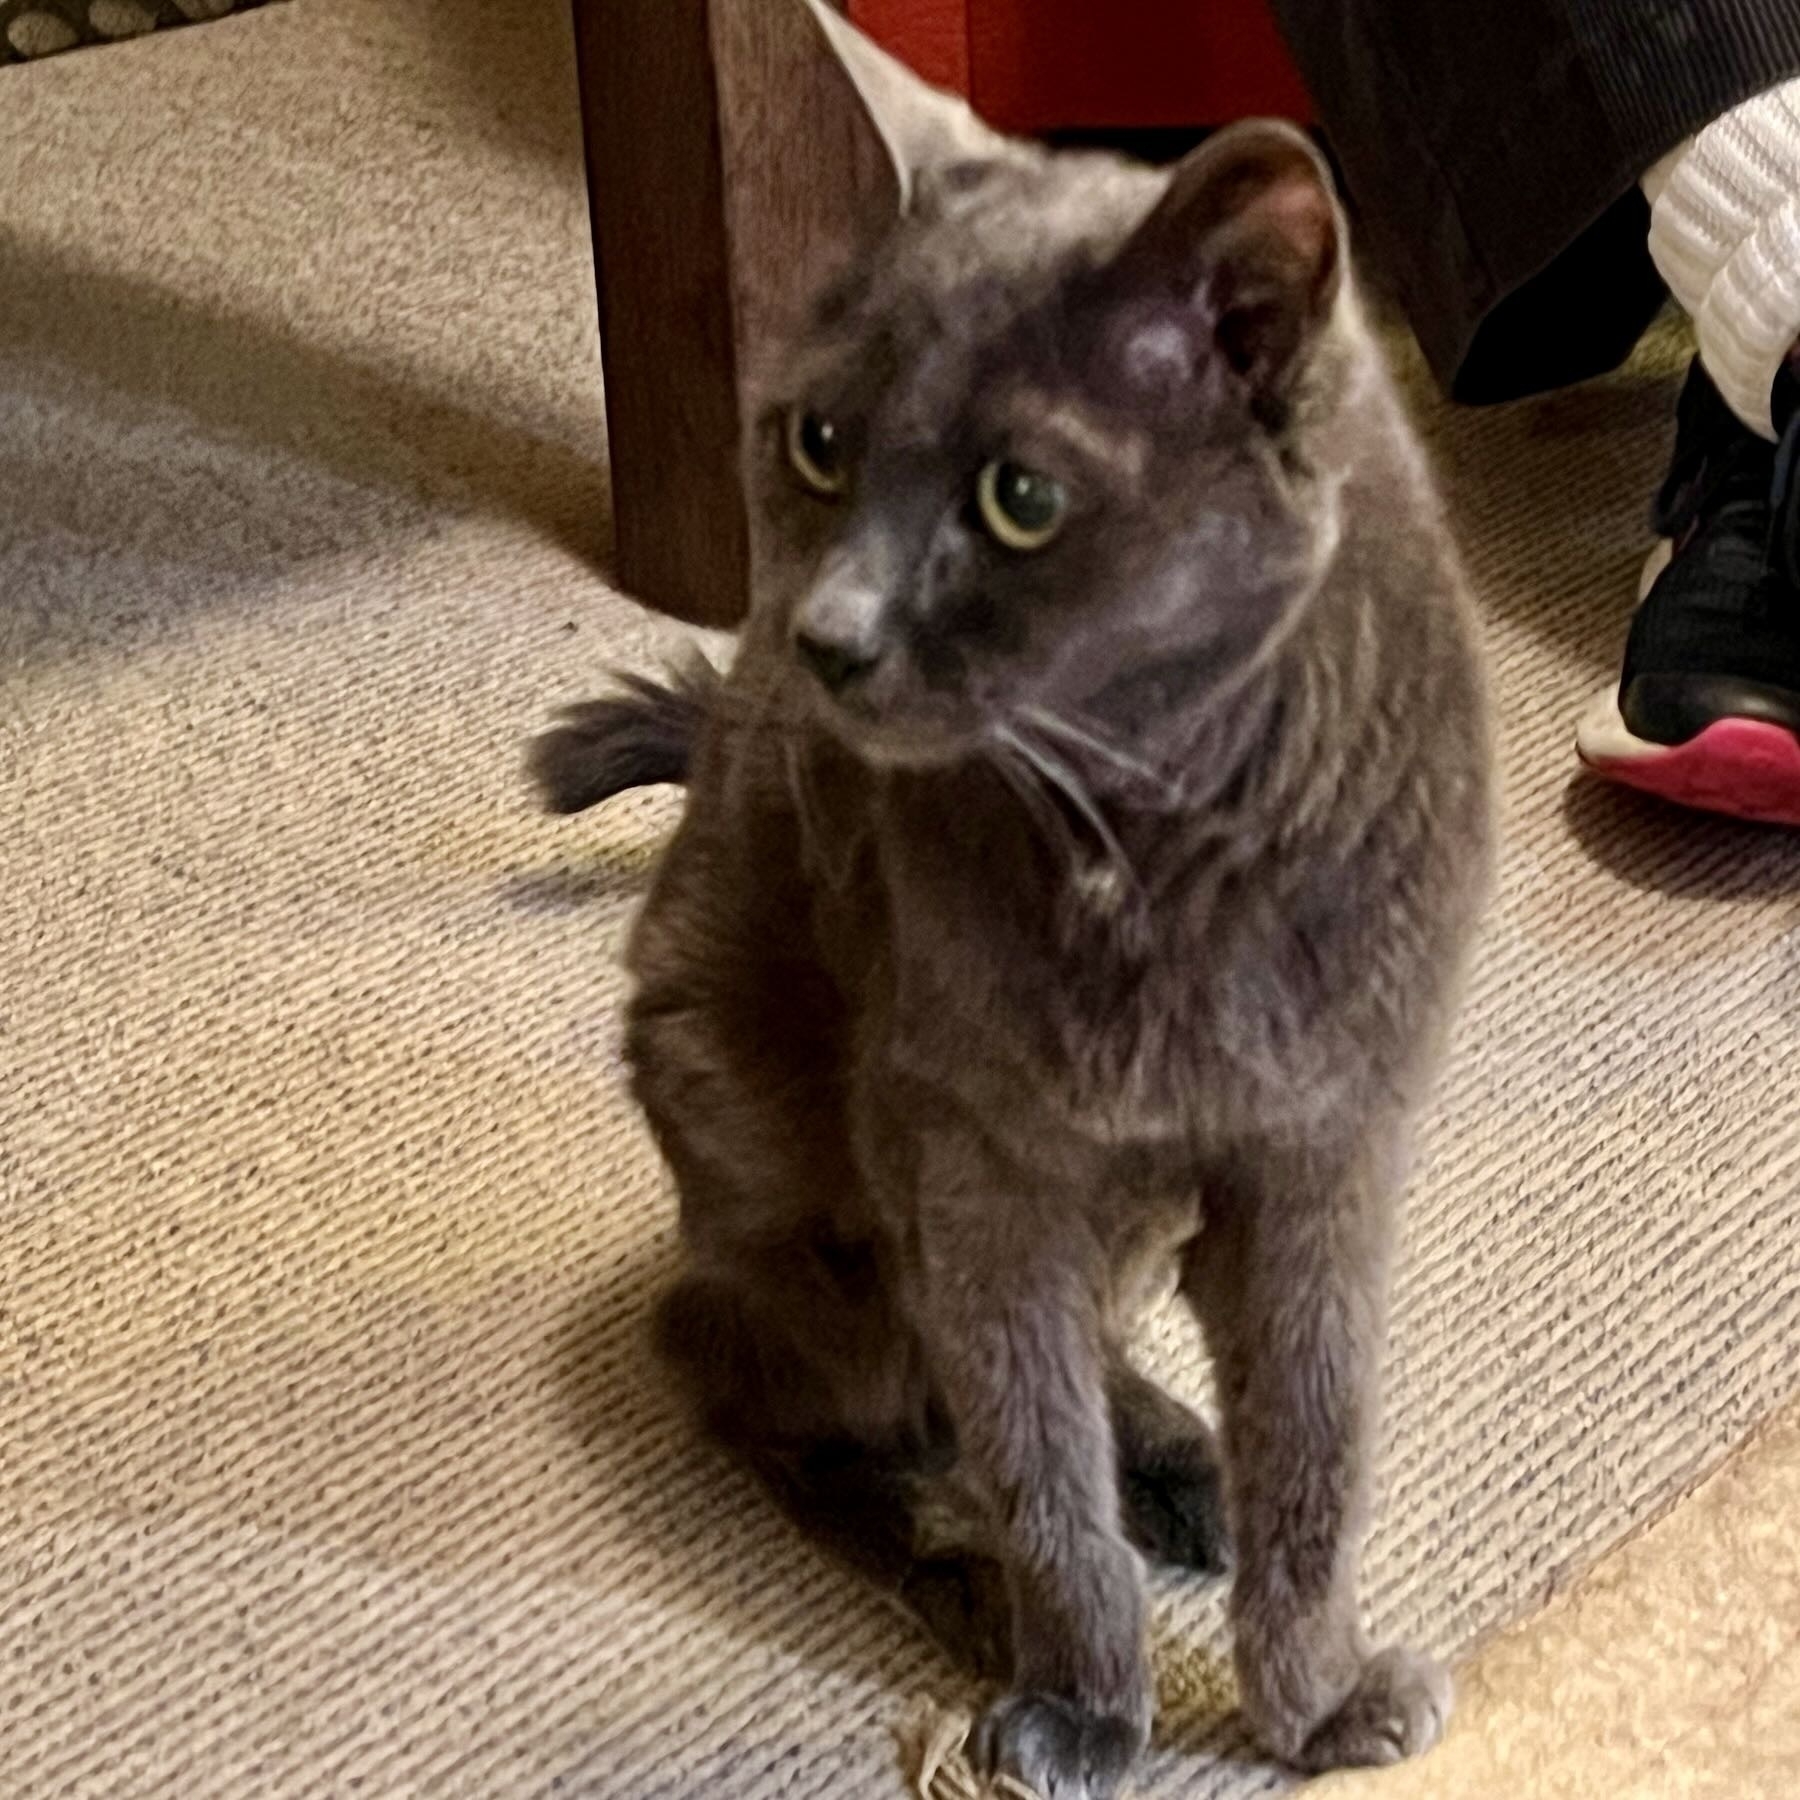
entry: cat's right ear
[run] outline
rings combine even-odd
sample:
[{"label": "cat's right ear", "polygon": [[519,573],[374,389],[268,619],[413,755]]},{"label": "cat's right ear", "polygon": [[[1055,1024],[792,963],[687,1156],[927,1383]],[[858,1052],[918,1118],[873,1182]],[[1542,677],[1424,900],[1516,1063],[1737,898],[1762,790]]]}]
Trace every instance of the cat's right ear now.
[{"label": "cat's right ear", "polygon": [[1126,245],[1113,268],[1132,321],[1123,348],[1128,364],[1162,391],[1221,363],[1246,385],[1259,410],[1279,411],[1310,348],[1330,316],[1342,286],[1346,253],[1343,221],[1325,160],[1298,129],[1273,121],[1253,121],[1223,130],[1177,165],[1165,195]]},{"label": "cat's right ear", "polygon": [[1005,153],[1006,139],[983,124],[964,100],[931,86],[875,43],[825,0],[800,0],[812,16],[853,91],[861,123],[873,136],[892,179],[890,219],[910,211],[921,175],[957,164],[988,161]]}]

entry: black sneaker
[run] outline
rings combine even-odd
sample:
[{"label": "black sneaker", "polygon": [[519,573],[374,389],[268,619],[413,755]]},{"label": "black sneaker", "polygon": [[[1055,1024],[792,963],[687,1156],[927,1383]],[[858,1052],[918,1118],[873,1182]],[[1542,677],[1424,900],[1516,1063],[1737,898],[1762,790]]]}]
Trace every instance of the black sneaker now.
[{"label": "black sneaker", "polygon": [[1728,408],[1695,359],[1680,398],[1674,459],[1652,515],[1661,543],[1646,569],[1644,597],[1631,627],[1620,684],[1597,697],[1580,723],[1577,746],[1583,762],[1602,775],[1685,805],[1746,818],[1800,826],[1800,384],[1790,370],[1778,386],[1775,416],[1786,424],[1778,444],[1750,432]]}]

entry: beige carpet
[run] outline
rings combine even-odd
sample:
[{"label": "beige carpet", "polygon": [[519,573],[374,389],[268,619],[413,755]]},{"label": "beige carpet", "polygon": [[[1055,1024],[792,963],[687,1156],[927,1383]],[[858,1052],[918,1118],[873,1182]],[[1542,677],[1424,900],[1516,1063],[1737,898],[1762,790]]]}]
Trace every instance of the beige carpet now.
[{"label": "beige carpet", "polygon": [[[0,1793],[23,1796],[897,1796],[894,1726],[914,1703],[970,1698],[906,1627],[790,1538],[737,1476],[692,1446],[642,1354],[643,1308],[671,1262],[671,1203],[618,1079],[614,949],[672,810],[660,797],[569,827],[533,818],[514,779],[517,743],[550,702],[592,688],[605,663],[648,654],[648,627],[604,586],[603,437],[565,0],[312,0],[0,77]],[[1417,1190],[1394,1344],[1384,1510],[1369,1569],[1377,1622],[1455,1654],[1521,1616],[1715,1464],[1794,1389],[1800,1294],[1800,839],[1678,818],[1571,781],[1570,719],[1613,665],[1669,402],[1669,347],[1601,389],[1433,425],[1499,655],[1511,803],[1502,896]],[[1165,1718],[1149,1794],[1249,1793],[1265,1772],[1200,1753],[1217,1726],[1216,1597],[1165,1590]]]},{"label": "beige carpet", "polygon": [[1403,1769],[1341,1774],[1309,1791],[1309,1800],[1788,1800],[1800,1786],[1800,1534],[1800,1409],[1791,1408],[1690,1499],[1607,1560],[1549,1608],[1504,1636],[1459,1673],[1459,1706],[1441,1749]]}]

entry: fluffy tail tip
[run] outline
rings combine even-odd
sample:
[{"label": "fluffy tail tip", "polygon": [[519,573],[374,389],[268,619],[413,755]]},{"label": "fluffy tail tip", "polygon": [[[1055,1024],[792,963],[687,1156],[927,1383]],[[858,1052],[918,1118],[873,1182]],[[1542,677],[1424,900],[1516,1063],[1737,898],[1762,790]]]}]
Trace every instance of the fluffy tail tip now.
[{"label": "fluffy tail tip", "polygon": [[685,783],[698,730],[718,677],[710,665],[698,662],[661,682],[630,673],[619,676],[620,692],[563,709],[554,725],[533,740],[527,755],[527,772],[547,811],[564,816],[586,810],[620,793],[644,786]]}]

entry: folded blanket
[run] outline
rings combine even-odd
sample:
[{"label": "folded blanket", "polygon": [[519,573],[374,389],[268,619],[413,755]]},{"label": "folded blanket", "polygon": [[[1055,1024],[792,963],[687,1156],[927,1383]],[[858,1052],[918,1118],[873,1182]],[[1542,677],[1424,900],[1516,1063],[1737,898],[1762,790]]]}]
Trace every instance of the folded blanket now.
[{"label": "folded blanket", "polygon": [[270,2],[266,0],[0,0],[0,64],[30,60],[81,46],[123,40],[163,27],[208,21]]}]

